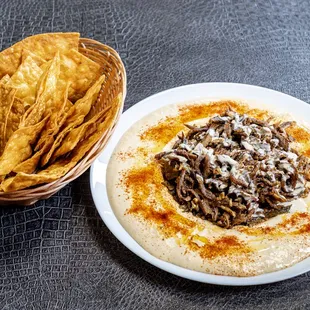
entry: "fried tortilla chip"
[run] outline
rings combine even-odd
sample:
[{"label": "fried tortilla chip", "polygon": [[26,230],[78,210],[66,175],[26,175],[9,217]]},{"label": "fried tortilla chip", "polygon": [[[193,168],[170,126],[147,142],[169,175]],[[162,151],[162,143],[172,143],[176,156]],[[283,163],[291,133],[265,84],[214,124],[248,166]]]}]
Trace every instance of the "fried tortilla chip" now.
[{"label": "fried tortilla chip", "polygon": [[10,77],[7,73],[7,75],[3,76],[0,81],[0,83],[5,84],[6,84],[10,81]]},{"label": "fried tortilla chip", "polygon": [[29,55],[22,63],[17,70],[11,77],[7,84],[17,89],[16,96],[21,99],[27,104],[31,106],[35,102],[36,94],[37,84],[43,72],[42,70]]},{"label": "fried tortilla chip", "polygon": [[1,84],[0,87],[0,152],[1,154],[4,149],[4,148],[6,140],[5,136],[7,120],[10,109],[11,106],[14,100],[16,92],[16,89],[15,89],[4,84]]},{"label": "fried tortilla chip", "polygon": [[47,70],[50,65],[52,61],[53,60],[50,60],[44,63],[40,66],[41,70],[44,72]]},{"label": "fried tortilla chip", "polygon": [[12,75],[18,68],[21,63],[22,59],[22,51],[25,49],[29,50],[36,55],[46,60],[52,59],[55,55],[57,51],[64,53],[72,49],[78,50],[79,38],[79,33],[47,33],[45,34],[40,34],[25,38],[24,40],[20,41],[9,48],[5,50],[0,53],[0,78],[7,74]]},{"label": "fried tortilla chip", "polygon": [[37,96],[36,101],[26,112],[23,117],[20,127],[26,127],[31,126],[41,121],[43,117],[51,114],[51,113],[58,108],[55,104],[55,100],[57,88],[57,81],[59,74],[60,61],[59,58],[59,54],[58,52],[51,62],[49,66],[43,74],[38,84],[37,91]]},{"label": "fried tortilla chip", "polygon": [[65,112],[68,112],[73,106],[72,102],[69,100],[67,100],[66,103],[65,108]]},{"label": "fried tortilla chip", "polygon": [[74,158],[67,159],[63,159],[56,162],[52,165],[36,174],[19,173],[15,176],[8,179],[2,182],[1,187],[4,192],[19,190],[25,188],[37,185],[54,181],[58,179],[64,175],[73,168],[82,157],[89,151],[93,144],[98,141],[93,140],[93,141],[86,144],[86,140],[83,144],[82,142],[83,146],[80,153],[75,154]]},{"label": "fried tortilla chip", "polygon": [[12,135],[18,128],[22,117],[25,111],[25,106],[24,102],[20,99],[16,97],[15,97],[10,108],[7,118],[6,123],[4,137],[5,135],[5,142],[7,142]]},{"label": "fried tortilla chip", "polygon": [[3,153],[0,158],[0,176],[4,176],[12,171],[14,167],[31,156],[32,152],[31,146],[36,142],[37,138],[40,134],[48,119],[48,116],[40,122],[35,125],[21,128],[14,132],[10,138],[5,146]]},{"label": "fried tortilla chip", "polygon": [[[51,157],[57,143],[56,142],[59,136],[59,131],[62,129],[60,129],[64,124],[69,114],[70,110],[68,111],[66,111],[60,119],[57,133],[55,133],[55,137],[54,137],[52,145],[50,147],[47,152],[42,153],[41,162],[41,166],[42,166],[46,165],[49,161]],[[39,140],[36,146],[35,151],[37,151],[41,149],[45,143],[43,139],[39,139]]]},{"label": "fried tortilla chip", "polygon": [[39,67],[46,63],[47,61],[41,57],[39,56],[27,49],[23,49],[22,54],[22,60],[20,61],[24,62],[26,58],[30,56],[35,62]]},{"label": "fried tortilla chip", "polygon": [[4,192],[14,191],[37,185],[52,182],[58,179],[68,173],[90,150],[100,139],[104,138],[107,130],[111,125],[114,121],[117,116],[117,112],[119,105],[121,102],[121,96],[118,96],[114,101],[112,108],[109,112],[108,116],[98,127],[97,131],[86,139],[78,143],[76,147],[72,152],[69,158],[61,159],[57,161],[53,164],[47,168],[41,171],[36,174],[32,174],[18,173],[16,176],[8,178],[1,183],[1,187]]},{"label": "fried tortilla chip", "polygon": [[12,171],[16,173],[27,173],[29,174],[34,173],[37,167],[41,157],[48,149],[53,144],[54,140],[52,136],[48,136],[45,143],[41,149],[32,156],[24,161],[20,163],[15,167],[14,167]]},{"label": "fried tortilla chip", "polygon": [[79,100],[73,105],[72,110],[71,116],[66,120],[65,125],[69,126],[75,122],[76,126],[82,123],[85,117],[89,112],[91,108],[96,101],[103,82],[105,80],[105,76],[101,76],[88,90],[84,97]]},{"label": "fried tortilla chip", "polygon": [[32,156],[26,160],[22,162],[15,167],[14,167],[13,171],[17,173],[33,173],[36,169],[40,160],[41,156],[48,151],[51,146],[52,146],[54,141],[54,137],[58,132],[64,120],[63,116],[66,104],[67,104],[68,89],[69,84],[66,88],[63,98],[63,104],[61,108],[53,114],[51,114],[49,119],[46,124],[45,128],[42,130],[39,141],[38,141],[35,149],[36,153]]},{"label": "fried tortilla chip", "polygon": [[[59,124],[59,129],[53,140],[52,144],[49,147],[45,153],[45,151],[43,152],[42,153],[39,159],[41,163],[41,167],[45,166],[50,160],[56,147],[58,144],[57,140],[61,142],[59,138],[59,131],[62,126],[63,126],[68,114],[68,110],[62,117]],[[35,150],[36,151],[37,151],[44,147],[42,146],[45,144],[44,140],[40,139],[37,144]],[[58,133],[58,136],[56,136],[57,135]]]},{"label": "fried tortilla chip", "polygon": [[66,115],[65,108],[67,107],[68,97],[69,85],[68,83],[62,95],[61,101],[58,102],[56,98],[55,99],[54,107],[50,107],[50,111],[49,113],[50,117],[48,122],[46,126],[42,132],[39,140],[37,144],[35,149],[36,151],[40,149],[42,144],[44,144],[47,137],[47,136],[57,134],[59,131],[65,120],[64,118],[67,114]]},{"label": "fried tortilla chip", "polygon": [[84,123],[78,127],[69,132],[62,142],[61,145],[55,152],[52,156],[51,161],[53,162],[57,158],[72,151],[75,148],[79,141],[83,140],[84,137],[86,133],[90,133],[95,131],[98,125],[98,124],[101,120],[107,113],[109,111],[110,107],[108,107],[89,120],[88,122]]},{"label": "fried tortilla chip", "polygon": [[70,84],[69,95],[69,99],[73,102],[83,97],[86,92],[95,81],[99,78],[101,74],[101,66],[72,48],[70,51],[60,56],[61,60],[60,74],[59,78],[60,88],[64,88],[68,81]]},{"label": "fried tortilla chip", "polygon": [[76,127],[80,125],[83,121],[85,117],[89,112],[93,104],[96,102],[98,94],[100,90],[105,77],[101,76],[95,83],[87,92],[84,97],[77,101],[68,112],[68,116],[65,121],[53,145],[48,153],[43,155],[41,162],[44,165],[49,162],[50,159],[55,150],[59,147],[62,141],[67,134],[69,132]]}]

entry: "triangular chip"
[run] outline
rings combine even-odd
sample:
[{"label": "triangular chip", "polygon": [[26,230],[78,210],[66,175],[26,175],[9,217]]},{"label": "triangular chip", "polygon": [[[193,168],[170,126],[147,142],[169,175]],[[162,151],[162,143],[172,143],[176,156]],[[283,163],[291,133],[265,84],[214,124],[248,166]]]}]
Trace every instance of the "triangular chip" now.
[{"label": "triangular chip", "polygon": [[59,147],[62,141],[67,134],[69,132],[76,127],[80,125],[83,121],[85,117],[89,112],[92,106],[96,101],[103,82],[105,77],[101,76],[95,83],[87,92],[84,97],[77,101],[68,112],[69,117],[66,120],[53,145],[48,153],[43,155],[41,163],[47,163],[50,159],[55,150]]},{"label": "triangular chip", "polygon": [[10,81],[10,77],[7,73],[7,75],[3,76],[0,81],[0,83],[5,84],[6,84]]},{"label": "triangular chip", "polygon": [[22,63],[17,70],[11,77],[7,84],[17,89],[16,96],[24,101],[26,104],[31,105],[35,102],[36,94],[37,84],[43,72],[42,70],[29,55]]},{"label": "triangular chip", "polygon": [[40,66],[41,70],[44,72],[47,70],[50,65],[52,61],[53,60],[50,60],[46,62]]},{"label": "triangular chip", "polygon": [[0,84],[0,155],[4,149],[5,144],[6,140],[5,136],[7,120],[10,109],[15,97],[16,91],[17,90],[4,84]]},{"label": "triangular chip", "polygon": [[39,56],[27,49],[23,49],[22,54],[22,60],[20,61],[24,62],[26,58],[30,56],[35,62],[39,67],[46,63],[47,61],[41,57]]},{"label": "triangular chip", "polygon": [[[61,142],[67,133],[67,131],[65,134],[62,132],[59,133],[60,128],[59,129],[57,133],[58,134],[53,141],[52,145],[50,147],[47,152],[42,153],[41,160],[41,166],[45,166],[50,160],[56,147],[57,146],[61,144]],[[44,143],[43,139],[40,139],[37,144],[35,150],[36,151],[40,150],[43,147]],[[62,125],[63,126],[68,114],[68,112],[65,112],[65,113],[61,119],[59,125],[61,127]]]},{"label": "triangular chip", "polygon": [[22,117],[25,111],[25,106],[24,102],[20,99],[16,97],[15,97],[12,103],[7,117],[4,136],[5,134],[5,142],[7,142],[12,135],[18,128]]},{"label": "triangular chip", "polygon": [[[12,170],[17,173],[21,172],[26,173],[33,173],[36,169],[42,155],[47,152],[52,145],[54,141],[54,136],[58,133],[59,129],[63,122],[62,115],[64,111],[67,101],[68,91],[68,85],[63,97],[63,106],[55,113],[50,115],[50,117],[46,124],[45,128],[42,130],[39,141],[38,140],[36,148],[37,152],[33,156],[22,162]],[[41,146],[37,148],[38,144]]]},{"label": "triangular chip", "polygon": [[18,190],[29,187],[45,183],[48,183],[57,180],[71,170],[86,153],[97,141],[93,140],[91,141],[85,141],[81,143],[81,151],[71,158],[69,159],[63,159],[56,162],[52,165],[36,174],[19,173],[15,176],[8,179],[2,182],[1,186],[2,190],[6,192]]},{"label": "triangular chip", "polygon": [[2,155],[0,158],[0,176],[6,175],[12,171],[14,167],[31,156],[32,152],[32,145],[36,142],[37,138],[40,134],[48,118],[49,117],[45,117],[42,121],[35,125],[21,128],[14,132],[6,144]]},{"label": "triangular chip", "polygon": [[42,120],[42,118],[48,115],[52,112],[58,108],[55,105],[55,101],[57,81],[59,74],[59,53],[57,53],[50,64],[46,71],[43,73],[38,85],[36,102],[27,110],[23,117],[20,127],[27,127],[35,124]]},{"label": "triangular chip", "polygon": [[96,101],[103,82],[105,80],[105,76],[101,76],[88,90],[84,97],[80,99],[73,105],[72,110],[71,116],[66,120],[65,124],[66,126],[70,126],[72,124],[77,124],[74,126],[76,126],[82,123],[85,117],[89,112],[91,108]]},{"label": "triangular chip", "polygon": [[61,63],[59,81],[59,86],[62,90],[68,82],[70,83],[69,94],[69,99],[73,102],[83,97],[86,92],[95,81],[100,77],[101,73],[101,69],[100,65],[96,63],[82,54],[77,51],[73,49],[68,52],[60,55]]},{"label": "triangular chip", "polygon": [[[68,153],[74,149],[79,142],[79,141],[83,140],[84,137],[86,133],[90,133],[95,131],[98,125],[98,122],[106,115],[110,108],[110,106],[102,111],[85,123],[82,124],[78,127],[70,131],[64,139],[61,144],[61,145],[55,152],[52,156],[51,160],[52,162],[56,160],[56,158]],[[47,163],[41,163],[44,165]]]},{"label": "triangular chip", "polygon": [[112,124],[117,116],[117,112],[121,101],[121,95],[114,100],[114,104],[109,112],[108,116],[103,123],[99,124],[97,131],[86,139],[80,142],[72,152],[70,157],[56,161],[56,162],[47,168],[41,171],[36,174],[31,174],[19,173],[15,176],[7,179],[2,182],[1,187],[4,192],[14,191],[37,185],[52,182],[58,179],[66,174],[84,157],[99,140],[104,138],[108,128],[110,128]]},{"label": "triangular chip", "polygon": [[68,112],[73,106],[72,102],[69,100],[67,100],[66,103],[65,108],[65,112]]},{"label": "triangular chip", "polygon": [[25,49],[29,50],[36,55],[46,60],[52,59],[55,55],[57,51],[64,53],[68,51],[72,48],[78,50],[79,38],[79,33],[47,33],[45,34],[40,34],[28,37],[5,50],[0,53],[0,78],[6,74],[13,75],[19,66],[21,62],[22,58],[22,51]]},{"label": "triangular chip", "polygon": [[36,146],[35,151],[39,150],[40,149],[42,144],[44,144],[46,139],[49,135],[53,135],[53,136],[58,133],[65,120],[64,116],[66,116],[65,109],[67,107],[68,95],[69,85],[68,83],[61,98],[59,102],[58,99],[55,98],[54,107],[50,107],[50,114],[49,112],[50,117],[48,122],[42,133],[38,142]]},{"label": "triangular chip", "polygon": [[22,162],[17,165],[12,171],[16,173],[26,173],[31,174],[29,173],[34,173],[37,167],[41,157],[49,148],[53,143],[54,140],[52,136],[48,137],[45,143],[40,150],[33,155],[29,158]]}]

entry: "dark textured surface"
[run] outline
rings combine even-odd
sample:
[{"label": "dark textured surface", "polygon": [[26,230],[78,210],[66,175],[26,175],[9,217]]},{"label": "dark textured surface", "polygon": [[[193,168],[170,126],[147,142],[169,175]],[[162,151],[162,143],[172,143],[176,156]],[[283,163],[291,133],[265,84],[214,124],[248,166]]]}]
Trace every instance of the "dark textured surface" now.
[{"label": "dark textured surface", "polygon": [[[282,91],[309,102],[310,64],[310,5],[308,1],[272,0],[249,1],[245,0],[198,1],[184,0],[173,1],[67,0],[42,1],[36,0],[0,0],[0,47],[4,48],[30,34],[52,31],[80,31],[83,36],[93,38],[110,45],[118,50],[125,63],[128,74],[128,95],[125,108],[154,93],[168,88],[190,83],[218,81],[237,82],[259,85]],[[8,207],[0,209],[0,309],[216,309],[310,309],[310,273],[281,283],[257,287],[243,288],[219,287],[192,282],[168,274],[149,265],[130,252],[114,238],[102,222],[94,206],[89,189],[89,174],[85,174],[51,198],[32,207]]]}]

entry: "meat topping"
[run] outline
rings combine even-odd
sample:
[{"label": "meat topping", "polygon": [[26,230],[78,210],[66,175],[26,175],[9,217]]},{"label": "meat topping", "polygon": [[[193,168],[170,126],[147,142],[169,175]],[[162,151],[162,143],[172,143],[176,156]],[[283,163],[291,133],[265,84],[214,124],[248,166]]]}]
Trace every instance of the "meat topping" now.
[{"label": "meat topping", "polygon": [[294,140],[286,133],[285,129],[294,123],[288,122],[280,124],[273,124],[228,110],[222,115],[213,117],[203,126],[186,125],[189,130],[186,135],[182,133],[178,138],[171,150],[159,153],[155,157],[161,166],[165,184],[170,192],[183,209],[225,228],[230,228],[236,225],[249,225],[289,211],[291,201],[308,195],[309,187],[307,183],[310,179],[310,160],[290,147],[290,142]]}]

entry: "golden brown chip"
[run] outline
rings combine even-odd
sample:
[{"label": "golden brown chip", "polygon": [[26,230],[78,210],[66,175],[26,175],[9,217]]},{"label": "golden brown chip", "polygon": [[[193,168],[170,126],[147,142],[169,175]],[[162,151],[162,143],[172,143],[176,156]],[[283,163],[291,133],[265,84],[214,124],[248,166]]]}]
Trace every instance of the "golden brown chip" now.
[{"label": "golden brown chip", "polygon": [[62,141],[67,134],[69,132],[73,129],[78,126],[83,122],[84,118],[88,113],[94,103],[96,102],[98,94],[100,90],[105,77],[101,76],[95,83],[87,92],[84,97],[77,101],[68,112],[68,116],[65,121],[57,137],[50,150],[47,154],[44,154],[41,161],[42,165],[44,165],[48,163],[51,157],[54,152],[60,145]]},{"label": "golden brown chip", "polygon": [[74,123],[75,125],[76,126],[82,123],[84,119],[84,118],[89,112],[91,108],[96,101],[103,82],[105,80],[105,76],[101,76],[88,90],[84,97],[80,99],[73,105],[72,110],[71,116],[66,120],[65,125],[69,126],[70,125]]},{"label": "golden brown chip", "polygon": [[74,157],[69,159],[63,159],[56,162],[52,165],[36,174],[19,173],[15,176],[8,179],[2,182],[1,187],[4,192],[19,190],[25,188],[37,185],[54,181],[58,179],[64,175],[74,167],[77,163],[85,154],[89,150],[93,144],[89,143],[84,146],[83,150]]},{"label": "golden brown chip", "polygon": [[4,149],[4,148],[6,140],[6,134],[5,136],[7,120],[11,105],[14,100],[16,92],[16,89],[15,89],[4,84],[0,84],[0,136],[0,152],[1,154]]},{"label": "golden brown chip", "polygon": [[78,161],[85,155],[92,146],[100,140],[115,121],[118,115],[117,112],[122,101],[122,94],[120,94],[114,98],[112,105],[108,112],[107,117],[103,117],[103,121],[98,124],[95,134],[91,131],[85,133],[83,140],[78,143],[71,153],[70,158],[73,158],[73,162],[77,158],[79,158]]},{"label": "golden brown chip", "polygon": [[27,188],[32,186],[50,182],[54,181],[54,177],[52,176],[44,175],[46,176],[41,176],[37,174],[18,173],[15,177],[11,177],[3,181],[2,180],[1,187],[2,191],[6,192],[10,192],[19,190]]},{"label": "golden brown chip", "polygon": [[31,146],[35,143],[43,128],[47,121],[48,117],[46,117],[40,122],[35,125],[21,128],[14,132],[6,144],[3,153],[0,158],[0,176],[4,176],[12,171],[14,167],[31,156],[32,152]]},{"label": "golden brown chip", "polygon": [[79,33],[47,33],[45,34],[40,34],[29,37],[23,40],[18,42],[9,48],[5,50],[0,53],[0,78],[6,74],[13,75],[19,66],[21,62],[22,56],[22,51],[25,49],[29,50],[36,55],[46,60],[52,59],[55,55],[57,51],[64,53],[72,49],[78,50],[79,37]]},{"label": "golden brown chip", "polygon": [[60,89],[64,88],[67,83],[70,82],[69,96],[69,100],[74,102],[84,96],[86,92],[90,87],[101,75],[100,71],[100,65],[73,49],[68,52],[60,56],[61,61],[59,81],[59,85]]},{"label": "golden brown chip", "polygon": [[13,170],[12,171],[16,173],[27,173],[29,174],[34,173],[37,167],[41,157],[49,148],[53,143],[54,140],[52,136],[48,136],[46,140],[44,145],[42,145],[41,149],[29,158],[15,166]]},{"label": "golden brown chip", "polygon": [[64,112],[65,107],[67,103],[68,89],[68,85],[63,96],[63,106],[57,111],[53,114],[50,115],[50,117],[41,133],[39,140],[36,145],[35,149],[36,153],[32,156],[26,160],[22,162],[15,167],[14,167],[13,171],[17,173],[21,172],[26,173],[33,173],[36,169],[42,155],[47,152],[52,145],[54,141],[54,136],[58,133],[59,129],[63,122],[62,116]]},{"label": "golden brown chip", "polygon": [[53,60],[48,60],[50,61],[47,61],[41,65],[40,66],[41,70],[45,72],[50,65],[52,61]]},{"label": "golden brown chip", "polygon": [[57,161],[53,164],[47,168],[41,171],[36,174],[31,174],[19,173],[15,176],[7,179],[2,182],[1,186],[2,190],[6,192],[18,190],[29,187],[45,183],[53,182],[63,176],[71,170],[90,150],[99,140],[104,138],[108,128],[110,128],[112,124],[117,116],[118,107],[121,102],[121,96],[118,96],[114,101],[113,105],[109,112],[108,116],[98,127],[97,131],[86,139],[78,143],[76,147],[72,152],[69,158],[61,159]]},{"label": "golden brown chip", "polygon": [[3,76],[0,81],[0,83],[5,84],[6,84],[10,81],[10,77],[7,73],[7,75]]},{"label": "golden brown chip", "polygon": [[[46,138],[50,135],[54,135],[58,133],[65,120],[64,117],[66,116],[65,109],[67,107],[68,97],[69,84],[68,84],[65,89],[63,94],[62,95],[61,101],[57,102],[57,101],[54,102],[54,108],[51,108],[50,112],[48,113],[50,116],[49,120],[47,124],[42,132],[39,140],[36,146],[35,151],[38,151],[45,142]],[[54,100],[55,100],[59,100],[55,98]]]},{"label": "golden brown chip", "polygon": [[[53,142],[51,146],[48,150],[47,152],[42,153],[41,160],[41,166],[44,166],[49,162],[52,155],[58,144],[57,140],[61,142],[63,138],[63,135],[61,132],[59,134],[60,129],[64,124],[68,115],[68,110],[62,117],[59,124],[59,129],[57,133],[57,136],[55,135]],[[38,141],[36,148],[37,150],[41,148],[42,148],[43,143],[40,141]],[[60,141],[59,136],[61,136],[62,138]]]},{"label": "golden brown chip", "polygon": [[56,53],[56,55],[51,62],[49,66],[43,74],[38,84],[37,91],[37,96],[36,101],[26,112],[23,117],[20,127],[27,127],[35,124],[42,120],[42,118],[50,114],[58,108],[56,100],[55,100],[57,88],[57,79],[59,75],[59,63],[60,65],[59,57],[59,53]]},{"label": "golden brown chip", "polygon": [[1,136],[3,136],[0,140],[0,153],[1,155],[4,149],[4,144],[5,146],[4,140],[5,124],[6,123],[0,123],[0,132]]},{"label": "golden brown chip", "polygon": [[22,60],[20,61],[24,62],[26,58],[30,56],[35,62],[39,67],[46,63],[47,61],[41,57],[39,56],[27,49],[23,49],[22,54]]},{"label": "golden brown chip", "polygon": [[[57,86],[58,82],[56,81],[59,79],[60,67],[60,55],[58,51],[55,55],[55,57],[46,63],[47,65],[38,83],[37,90],[37,99],[39,98],[43,98],[47,101],[50,101],[51,98],[55,99],[55,91],[57,92],[58,91]],[[63,90],[60,92],[63,93]]]},{"label": "golden brown chip", "polygon": [[46,72],[50,66],[52,61],[54,61],[52,60],[54,59],[50,60],[41,65],[40,67],[43,72]]},{"label": "golden brown chip", "polygon": [[67,112],[71,109],[73,105],[71,101],[69,100],[67,100],[66,103],[65,108],[65,112]]},{"label": "golden brown chip", "polygon": [[[50,146],[47,150],[47,151],[42,152],[40,160],[41,164],[40,162],[41,167],[45,166],[50,160],[56,147],[58,144],[57,140],[60,141],[60,139],[58,138],[61,134],[62,137],[61,133],[59,134],[59,131],[62,126],[63,126],[68,114],[68,112],[65,112],[65,113],[62,117],[59,124],[59,129],[57,133],[58,135],[55,135],[51,145]],[[38,142],[35,150],[38,150],[42,148],[44,143],[45,142],[39,141]]]},{"label": "golden brown chip", "polygon": [[94,132],[98,126],[98,122],[105,116],[110,108],[110,107],[102,111],[92,118],[87,122],[74,129],[69,132],[62,142],[61,145],[55,152],[52,156],[51,160],[52,162],[57,158],[73,150],[78,143],[80,141],[83,139],[86,133]]},{"label": "golden brown chip", "polygon": [[6,122],[5,131],[5,142],[9,140],[9,139],[12,135],[18,128],[22,117],[25,111],[25,106],[24,102],[20,99],[16,97],[15,97],[10,108],[7,118]]},{"label": "golden brown chip", "polygon": [[35,102],[36,96],[37,83],[43,72],[41,68],[37,64],[29,55],[22,63],[17,70],[11,77],[7,84],[17,89],[16,96],[24,101],[26,104],[31,105]]}]

